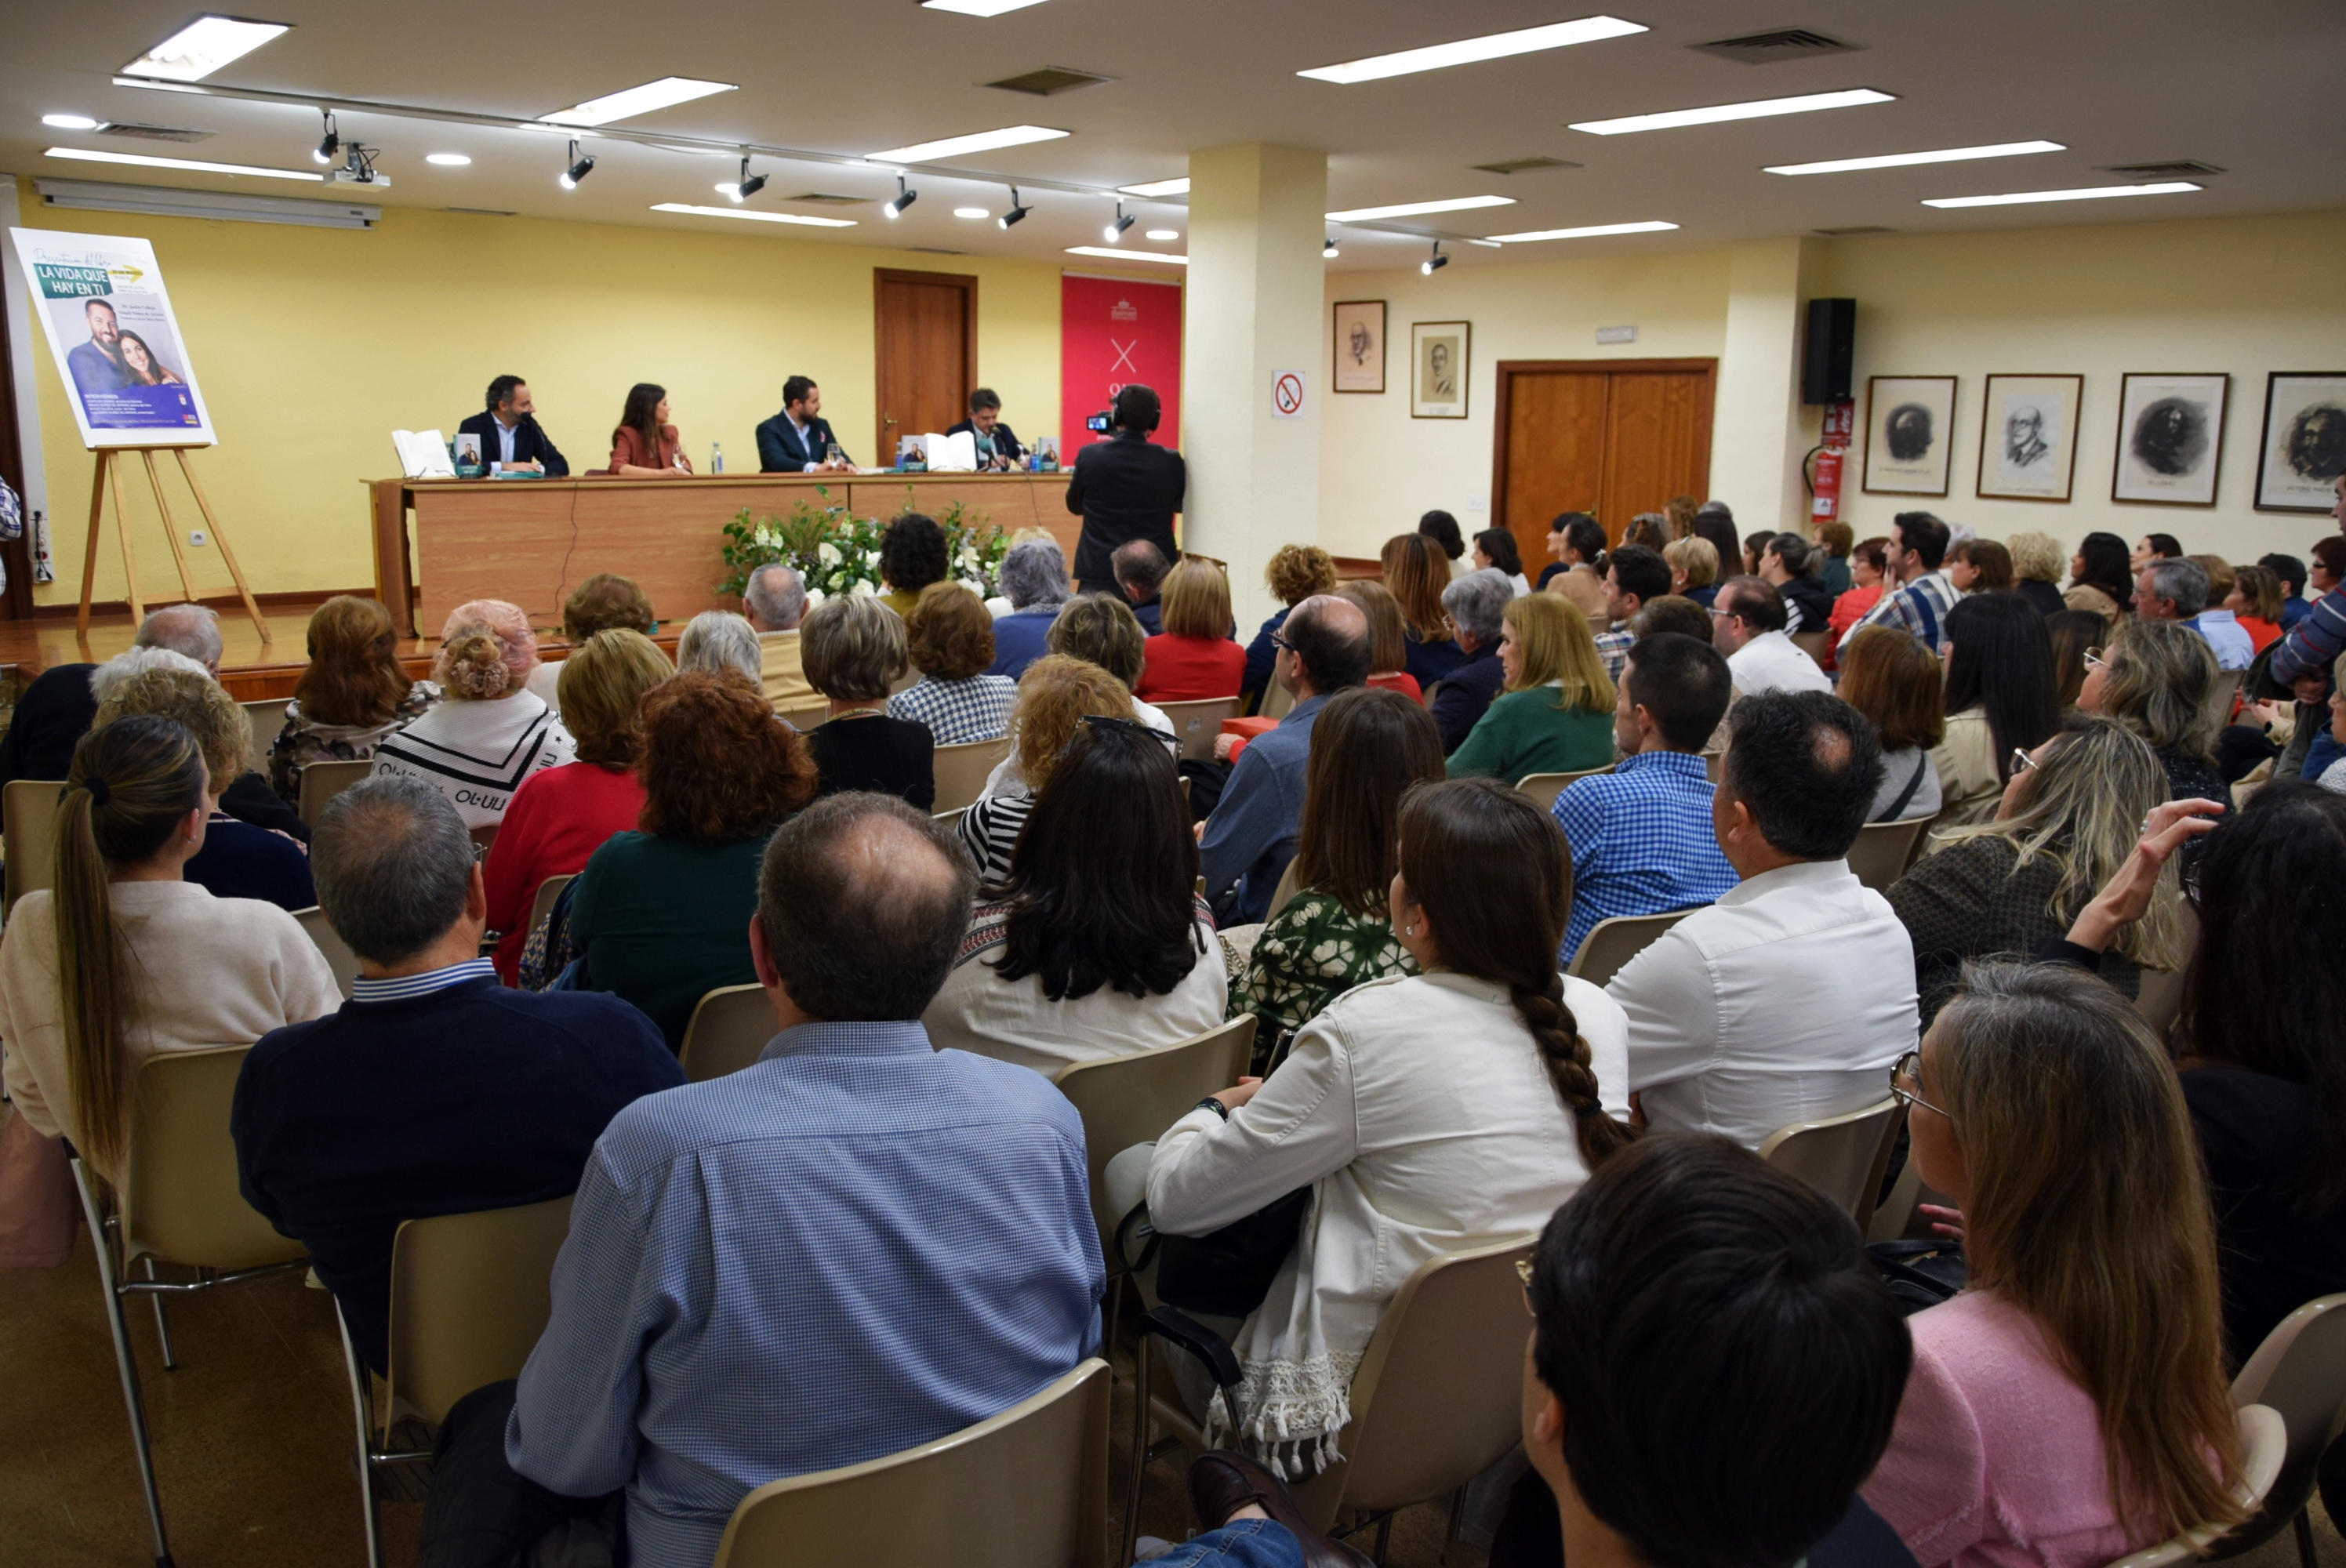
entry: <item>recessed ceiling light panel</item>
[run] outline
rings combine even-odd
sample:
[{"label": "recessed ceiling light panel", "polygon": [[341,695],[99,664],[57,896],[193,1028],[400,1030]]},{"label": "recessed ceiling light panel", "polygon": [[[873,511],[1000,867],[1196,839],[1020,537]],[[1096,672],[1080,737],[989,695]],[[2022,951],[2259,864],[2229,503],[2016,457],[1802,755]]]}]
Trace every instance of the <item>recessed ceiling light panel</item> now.
[{"label": "recessed ceiling light panel", "polygon": [[723,92],[737,90],[735,85],[670,76],[596,98],[541,117],[546,123],[562,126],[600,126]]},{"label": "recessed ceiling light panel", "polygon": [[1556,48],[1646,32],[1645,25],[1606,15],[1596,16],[1382,55],[1298,72],[1299,76],[1348,85]]},{"label": "recessed ceiling light panel", "polygon": [[1117,188],[1120,194],[1145,199],[1151,199],[1187,195],[1190,188],[1190,179],[1187,177]]},{"label": "recessed ceiling light panel", "polygon": [[1652,220],[1617,224],[1588,226],[1496,235],[1476,243],[1494,243],[1505,244],[1674,230],[1680,226],[1668,221]]},{"label": "recessed ceiling light panel", "polygon": [[1961,198],[1924,199],[1922,205],[1939,209],[1959,209],[2193,192],[2205,188],[2194,182],[2177,181],[2145,184],[2047,190]]},{"label": "recessed ceiling light panel", "polygon": [[1398,204],[1329,212],[1324,215],[1328,220],[1338,222],[1361,221],[1486,208],[1515,204],[1515,199],[1488,195]]},{"label": "recessed ceiling light panel", "polygon": [[922,0],[922,7],[978,17],[991,17],[1041,3],[1043,0]]},{"label": "recessed ceiling light panel", "polygon": [[1132,250],[1103,246],[1079,246],[1067,248],[1065,253],[1121,260],[1150,261],[1182,266],[1188,265],[1188,258],[1184,255]]},{"label": "recessed ceiling light panel", "polygon": [[1161,242],[1178,241],[1180,237],[1179,231],[1167,229],[1147,229],[1145,237],[1151,241]]},{"label": "recessed ceiling light panel", "polygon": [[199,18],[122,68],[124,75],[185,82],[199,81],[291,29],[287,25],[241,20],[210,14]]},{"label": "recessed ceiling light panel", "polygon": [[821,228],[842,228],[856,226],[854,220],[792,214],[741,208],[726,208],[678,203],[654,204],[650,210],[661,212]]},{"label": "recessed ceiling light panel", "polygon": [[425,155],[425,162],[435,166],[454,168],[469,166],[473,160],[469,156],[459,153],[439,152]]},{"label": "recessed ceiling light panel", "polygon": [[52,114],[42,116],[42,123],[48,127],[76,131],[86,131],[97,129],[100,122],[89,117],[72,114]]},{"label": "recessed ceiling light panel", "polygon": [[1862,88],[1737,103],[1572,124],[1569,128],[1600,136],[1607,136],[1719,123],[1895,101],[1895,96],[1867,88]]},{"label": "recessed ceiling light panel", "polygon": [[62,159],[156,168],[181,171],[250,176],[322,183],[327,176],[316,172],[87,149],[52,148],[46,149],[44,156]]},{"label": "recessed ceiling light panel", "polygon": [[1066,137],[1071,133],[1062,129],[1028,126],[1017,126],[879,151],[868,155],[868,161],[880,164],[913,164],[938,161],[971,153],[983,152]]},{"label": "recessed ceiling light panel", "polygon": [[993,215],[988,209],[978,207],[960,207],[953,209],[954,218],[975,220],[988,219]]},{"label": "recessed ceiling light panel", "polygon": [[1785,166],[1769,166],[1763,171],[1786,176],[1813,175],[1991,158],[2066,150],[2064,145],[2045,139],[1955,148],[1831,160]]}]

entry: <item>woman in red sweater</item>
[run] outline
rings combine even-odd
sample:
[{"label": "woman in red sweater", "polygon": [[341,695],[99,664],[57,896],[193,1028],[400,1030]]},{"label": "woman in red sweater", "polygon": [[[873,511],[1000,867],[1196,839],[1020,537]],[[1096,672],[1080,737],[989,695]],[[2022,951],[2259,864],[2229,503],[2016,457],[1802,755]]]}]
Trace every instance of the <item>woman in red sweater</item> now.
[{"label": "woman in red sweater", "polygon": [[1222,567],[1202,557],[1188,556],[1175,566],[1162,586],[1162,633],[1145,641],[1143,671],[1134,691],[1146,702],[1205,700],[1239,696],[1244,677],[1246,651],[1229,636],[1233,626],[1230,591]]},{"label": "woman in red sweater", "polygon": [[607,839],[637,827],[646,796],[633,767],[639,741],[638,708],[642,695],[675,673],[667,657],[649,638],[632,629],[616,628],[597,633],[569,655],[559,666],[557,694],[565,725],[577,740],[576,760],[536,772],[515,793],[489,856],[484,873],[490,930],[502,932],[493,961],[505,984],[516,984],[519,961],[529,936],[528,919],[539,885],[548,877],[576,874]]}]

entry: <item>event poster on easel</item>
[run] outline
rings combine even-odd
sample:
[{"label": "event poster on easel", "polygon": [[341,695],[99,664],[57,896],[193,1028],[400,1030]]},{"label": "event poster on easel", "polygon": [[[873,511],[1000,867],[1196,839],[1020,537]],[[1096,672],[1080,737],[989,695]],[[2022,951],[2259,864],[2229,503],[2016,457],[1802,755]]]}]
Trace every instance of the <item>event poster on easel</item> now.
[{"label": "event poster on easel", "polygon": [[85,443],[90,448],[212,445],[217,442],[150,243],[139,239],[12,229],[10,234]]}]

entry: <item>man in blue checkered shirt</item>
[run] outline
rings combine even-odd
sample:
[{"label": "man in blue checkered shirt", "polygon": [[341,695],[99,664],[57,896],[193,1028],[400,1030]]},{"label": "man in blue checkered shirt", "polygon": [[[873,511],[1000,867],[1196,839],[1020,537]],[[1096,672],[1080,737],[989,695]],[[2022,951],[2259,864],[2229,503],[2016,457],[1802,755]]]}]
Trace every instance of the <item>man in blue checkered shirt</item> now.
[{"label": "man in blue checkered shirt", "polygon": [[1617,629],[1596,628],[1595,643],[1609,678],[1619,685],[1625,659],[1635,637],[1627,626],[1647,602],[1670,593],[1673,575],[1666,560],[1657,552],[1640,545],[1624,545],[1606,556],[1606,586],[1607,617]]},{"label": "man in blue checkered shirt", "polygon": [[1567,967],[1590,930],[1604,919],[1659,913],[1713,902],[1740,880],[1719,847],[1710,814],[1713,790],[1700,753],[1729,706],[1732,685],[1726,660],[1709,645],[1682,635],[1658,632],[1632,645],[1617,688],[1616,738],[1624,756],[1612,773],[1578,780],[1557,796],[1552,813],[1567,836],[1574,860],[1574,901],[1558,965]]}]

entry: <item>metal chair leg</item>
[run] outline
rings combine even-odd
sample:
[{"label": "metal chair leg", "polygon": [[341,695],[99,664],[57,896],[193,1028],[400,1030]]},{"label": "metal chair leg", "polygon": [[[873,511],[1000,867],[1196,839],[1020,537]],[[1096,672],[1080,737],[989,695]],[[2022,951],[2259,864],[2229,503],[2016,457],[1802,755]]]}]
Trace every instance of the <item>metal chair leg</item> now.
[{"label": "metal chair leg", "polygon": [[[158,1293],[150,1298],[155,1315],[163,1363],[166,1371],[178,1369],[164,1297]],[[151,1282],[157,1278],[156,1264],[152,1256],[142,1259],[147,1279]]]},{"label": "metal chair leg", "polygon": [[1142,1497],[1144,1474],[1148,1461],[1150,1361],[1152,1335],[1140,1333],[1136,1349],[1136,1370],[1133,1394],[1135,1415],[1122,1549],[1117,1561],[1119,1565],[1133,1564],[1137,1548],[1138,1511]]},{"label": "metal chair leg", "polygon": [[351,1390],[356,1437],[357,1469],[365,1528],[368,1568],[382,1568],[382,1551],[378,1502],[372,1481],[372,1424],[367,1373],[356,1353],[338,1301],[335,1311]]},{"label": "metal chair leg", "polygon": [[2310,1505],[2300,1509],[2293,1520],[2293,1530],[2302,1568],[2319,1568],[2314,1534],[2310,1521]]},{"label": "metal chair leg", "polygon": [[150,1518],[158,1568],[173,1568],[152,1462],[148,1428],[128,1332],[117,1262],[103,1215],[83,1162],[76,1156],[70,1162],[87,1222],[93,1237],[109,1327],[111,1330],[137,1461]]}]

